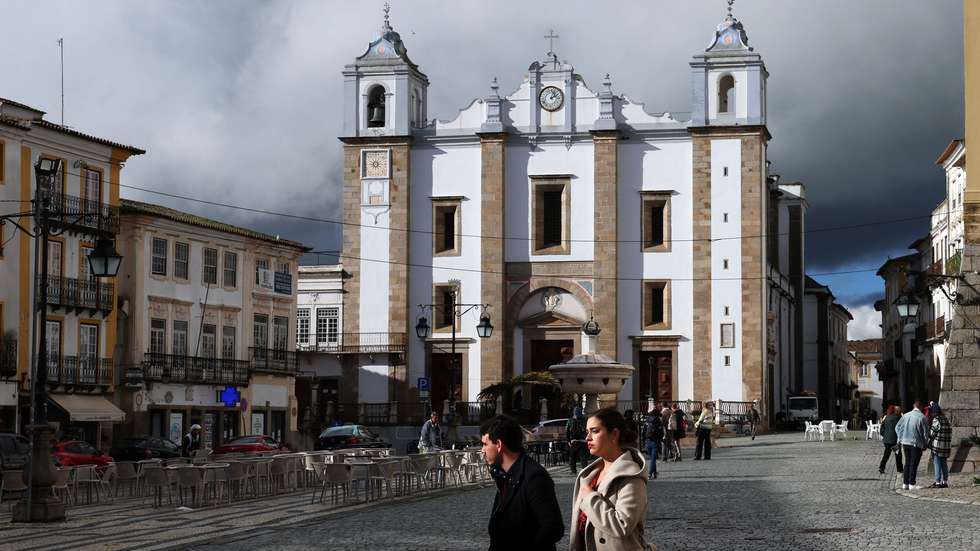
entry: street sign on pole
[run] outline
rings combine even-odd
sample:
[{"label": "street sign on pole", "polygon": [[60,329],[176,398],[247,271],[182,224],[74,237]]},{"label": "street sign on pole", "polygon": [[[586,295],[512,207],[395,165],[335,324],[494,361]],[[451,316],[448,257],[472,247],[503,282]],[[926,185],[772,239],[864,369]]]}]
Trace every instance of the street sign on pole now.
[{"label": "street sign on pole", "polygon": [[417,381],[417,387],[420,392],[424,391],[426,392],[430,391],[430,382],[428,378],[424,377],[419,377]]}]

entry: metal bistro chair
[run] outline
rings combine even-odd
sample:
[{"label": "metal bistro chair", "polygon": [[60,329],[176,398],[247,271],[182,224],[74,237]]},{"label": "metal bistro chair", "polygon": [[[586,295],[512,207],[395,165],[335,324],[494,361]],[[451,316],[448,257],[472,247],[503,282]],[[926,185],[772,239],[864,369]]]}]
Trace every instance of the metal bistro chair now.
[{"label": "metal bistro chair", "polygon": [[204,499],[209,499],[209,495],[214,497],[214,503],[219,503],[226,492],[229,497],[229,503],[231,494],[230,487],[230,478],[229,474],[230,468],[230,463],[211,463],[203,466],[203,481]]},{"label": "metal bistro chair", "polygon": [[272,459],[269,473],[273,495],[277,495],[280,487],[284,490],[288,490],[289,475],[292,471],[293,458],[288,456],[277,456]]},{"label": "metal bistro chair", "polygon": [[[2,504],[4,496],[9,493],[20,494],[26,493],[27,487],[23,480],[23,471],[8,470],[3,472],[0,481],[0,504]],[[12,503],[10,507],[12,511]]]},{"label": "metal bistro chair", "polygon": [[152,493],[154,498],[154,508],[162,506],[162,499],[163,491],[166,490],[168,500],[168,504],[172,503],[171,485],[167,474],[167,470],[159,465],[148,465],[140,472],[141,487],[147,494]]},{"label": "metal bistro chair", "polygon": [[72,471],[74,470],[69,467],[65,467],[56,469],[54,481],[52,485],[52,494],[56,497],[61,498],[66,504],[70,504],[73,500],[72,491]]},{"label": "metal bistro chair", "polygon": [[80,488],[85,487],[86,503],[91,505],[92,499],[92,488],[94,487],[97,500],[102,483],[102,480],[96,472],[95,466],[91,465],[81,465],[75,467],[73,483],[74,487],[73,491],[76,497],[80,496]]},{"label": "metal bistro chair", "polygon": [[129,495],[133,496],[138,489],[140,477],[137,463],[133,462],[116,462],[116,474],[114,491],[114,495],[118,497],[121,485],[126,484],[129,486]]},{"label": "metal bistro chair", "polygon": [[[353,468],[349,465],[338,463],[325,463],[323,466],[323,479],[320,496],[320,502],[322,503],[329,485],[331,492],[331,503],[337,503],[341,497],[345,503],[349,497],[353,476]],[[338,497],[338,490],[340,490],[340,494]],[[314,492],[314,500],[316,495]]]},{"label": "metal bistro chair", "polygon": [[176,475],[176,484],[178,495],[178,501],[184,505],[184,490],[188,488],[191,492],[191,506],[199,501],[203,502],[204,477],[204,473],[203,469],[192,466],[171,467]]},{"label": "metal bistro chair", "polygon": [[463,475],[462,477],[464,454],[461,452],[457,453],[453,453],[445,454],[444,459],[444,465],[439,471],[444,473],[444,486],[447,479],[454,480],[457,486],[463,486]]}]

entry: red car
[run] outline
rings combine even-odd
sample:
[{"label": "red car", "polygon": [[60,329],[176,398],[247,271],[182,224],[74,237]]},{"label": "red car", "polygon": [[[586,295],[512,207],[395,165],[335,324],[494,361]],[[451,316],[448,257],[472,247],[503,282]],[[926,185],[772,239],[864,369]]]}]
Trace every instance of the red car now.
[{"label": "red car", "polygon": [[103,453],[84,441],[72,440],[68,440],[53,445],[51,449],[51,453],[57,460],[59,465],[64,466],[89,465],[95,465],[99,467],[104,467],[113,461],[112,457]]},{"label": "red car", "polygon": [[287,452],[288,450],[272,437],[261,435],[252,435],[240,437],[229,442],[214,449],[213,454],[242,453],[255,453],[275,451]]}]

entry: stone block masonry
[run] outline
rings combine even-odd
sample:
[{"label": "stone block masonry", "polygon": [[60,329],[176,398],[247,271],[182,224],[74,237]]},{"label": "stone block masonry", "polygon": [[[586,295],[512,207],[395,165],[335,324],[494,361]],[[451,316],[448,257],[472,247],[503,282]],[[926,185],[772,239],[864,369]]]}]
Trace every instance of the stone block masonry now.
[{"label": "stone block masonry", "polygon": [[506,133],[481,134],[481,237],[481,302],[491,306],[491,319],[498,327],[489,337],[480,340],[480,390],[513,374],[513,345],[511,336],[513,332],[512,321],[507,314],[507,303],[505,265],[504,257],[505,245],[504,235],[505,229],[505,186],[504,177],[505,171]]},{"label": "stone block masonry", "polygon": [[693,341],[693,400],[711,400],[712,328],[711,303],[711,186],[711,139],[709,135],[697,135],[693,135],[693,176],[692,183],[693,205]]},{"label": "stone block masonry", "polygon": [[593,133],[594,153],[594,183],[595,187],[594,204],[594,234],[597,242],[594,248],[594,317],[602,329],[598,339],[598,352],[616,360],[620,359],[617,348],[618,336],[618,243],[618,148],[619,134],[614,131],[597,131]]}]

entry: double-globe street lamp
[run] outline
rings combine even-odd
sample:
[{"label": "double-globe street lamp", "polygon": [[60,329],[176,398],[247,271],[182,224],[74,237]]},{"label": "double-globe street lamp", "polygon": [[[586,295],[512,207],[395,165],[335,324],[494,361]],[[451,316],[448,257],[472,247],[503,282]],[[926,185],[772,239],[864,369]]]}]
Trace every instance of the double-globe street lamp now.
[{"label": "double-globe street lamp", "polygon": [[[28,488],[25,497],[13,507],[14,522],[48,522],[65,520],[64,504],[50,492],[55,478],[50,453],[50,428],[47,417],[47,347],[48,251],[49,237],[63,233],[66,226],[76,224],[94,214],[87,212],[65,212],[61,195],[52,191],[62,169],[62,161],[57,159],[40,158],[34,166],[35,178],[35,192],[31,211],[0,216],[0,225],[11,224],[35,240],[34,271],[34,297],[33,334],[37,335],[38,347],[33,364],[30,368],[31,424],[28,428],[31,439],[31,456],[24,473],[24,481]],[[88,257],[90,276],[97,278],[114,277],[118,272],[122,258],[115,250],[112,240],[99,238],[95,247]],[[51,218],[58,218],[66,222],[59,230],[52,227]],[[33,218],[33,231],[18,221],[23,218]]]},{"label": "double-globe street lamp", "polygon": [[492,335],[493,327],[488,311],[490,304],[469,304],[457,302],[460,281],[452,278],[449,282],[451,289],[449,293],[450,300],[449,304],[420,304],[419,309],[421,314],[415,327],[417,337],[423,341],[431,335],[432,328],[424,314],[427,310],[435,315],[436,311],[441,308],[443,313],[451,313],[451,343],[450,366],[449,398],[455,408],[455,387],[457,370],[456,347],[456,319],[460,318],[478,307],[481,311],[480,319],[476,327],[477,335],[481,338],[488,338]]}]

